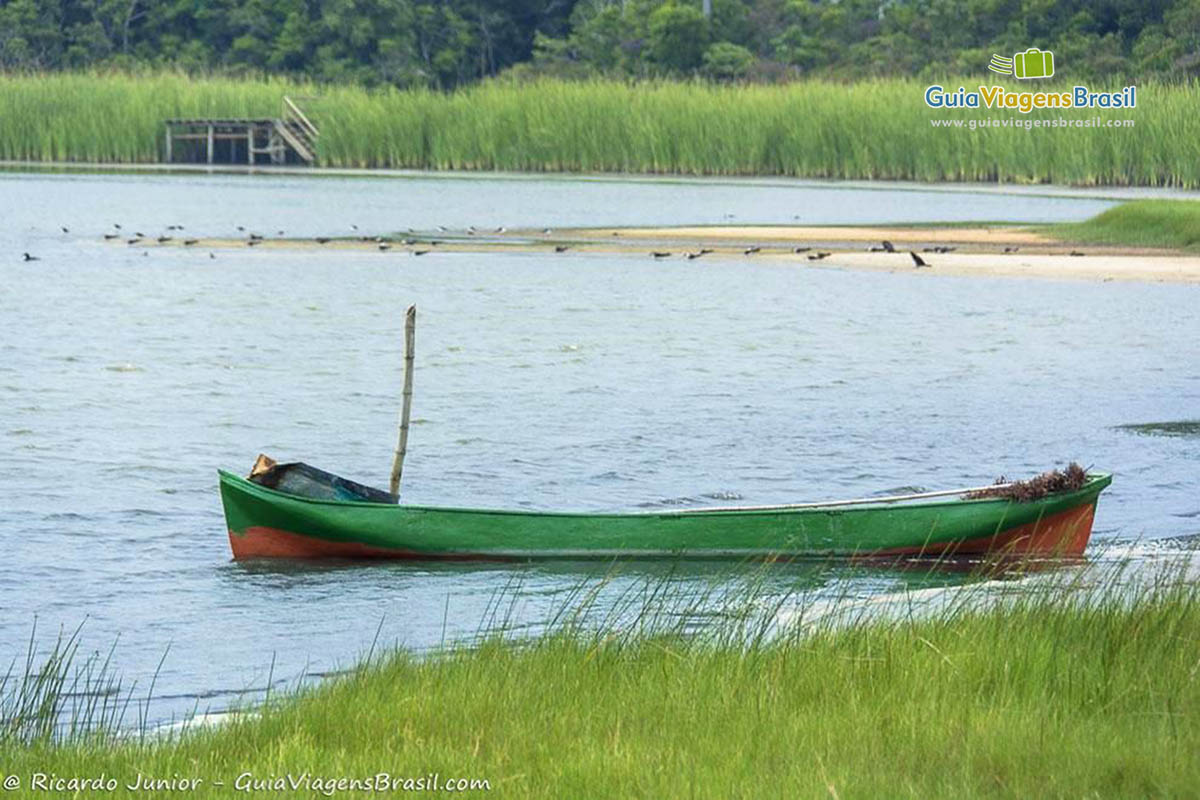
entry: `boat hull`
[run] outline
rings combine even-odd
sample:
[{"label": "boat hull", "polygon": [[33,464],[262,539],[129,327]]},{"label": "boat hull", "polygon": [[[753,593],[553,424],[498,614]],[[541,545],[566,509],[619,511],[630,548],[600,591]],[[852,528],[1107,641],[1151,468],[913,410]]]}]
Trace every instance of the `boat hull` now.
[{"label": "boat hull", "polygon": [[1082,555],[1090,534],[1098,495],[1111,481],[1111,475],[1092,474],[1081,488],[1028,502],[989,499],[841,506],[790,507],[621,514],[550,513],[421,507],[378,503],[312,499],[279,492],[222,470],[220,484],[233,558],[448,559],[520,560],[544,558],[684,557],[695,558],[788,558],[823,555],[852,556],[1001,554],[1068,557]]}]

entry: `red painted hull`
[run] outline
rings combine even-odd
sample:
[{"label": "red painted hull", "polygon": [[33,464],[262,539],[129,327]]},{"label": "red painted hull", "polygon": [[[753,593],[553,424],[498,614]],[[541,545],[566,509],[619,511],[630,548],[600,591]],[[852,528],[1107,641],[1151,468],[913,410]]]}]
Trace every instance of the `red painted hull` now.
[{"label": "red painted hull", "polygon": [[[983,554],[1007,556],[1056,557],[1077,557],[1083,554],[1091,533],[1095,509],[1095,503],[1088,503],[1023,525],[1017,526],[993,535],[944,543],[932,543],[918,547],[890,548],[859,555],[871,558],[894,556],[958,556]],[[234,558],[348,559],[352,560],[381,559],[512,560],[494,555],[464,553],[429,553],[400,548],[382,548],[354,542],[339,542],[304,535],[266,526],[252,526],[239,535],[229,530],[229,540]]]},{"label": "red painted hull", "polygon": [[243,536],[228,530],[231,549],[235,560],[254,558],[331,559],[369,560],[382,559],[498,560],[492,557],[467,554],[429,554],[401,548],[382,548],[351,542],[337,542],[307,536],[265,526],[255,526],[247,529]]},{"label": "red painted hull", "polygon": [[871,556],[916,555],[928,556],[990,554],[1026,556],[1063,557],[1078,557],[1083,555],[1091,533],[1095,510],[1095,504],[1087,504],[1023,525],[993,535],[949,543],[917,547],[888,549],[876,552]]}]

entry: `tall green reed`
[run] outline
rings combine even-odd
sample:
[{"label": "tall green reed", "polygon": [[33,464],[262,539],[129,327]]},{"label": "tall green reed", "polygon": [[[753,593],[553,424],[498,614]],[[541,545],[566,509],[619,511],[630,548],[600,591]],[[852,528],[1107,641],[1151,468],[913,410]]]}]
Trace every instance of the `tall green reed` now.
[{"label": "tall green reed", "polygon": [[126,722],[132,705],[136,715],[134,731],[143,737],[151,728],[149,710],[159,673],[169,652],[166,648],[151,679],[144,699],[135,699],[136,684],[125,686],[113,663],[117,640],[104,652],[80,653],[82,623],[69,633],[60,630],[49,647],[40,645],[35,620],[23,660],[14,659],[0,679],[0,748],[55,744],[63,742],[105,741],[121,733],[128,733]]},{"label": "tall green reed", "polygon": [[[158,161],[163,149],[163,119],[175,117],[275,116],[283,95],[296,96],[322,130],[318,159],[324,166],[434,169],[654,173],[702,175],[776,175],[814,178],[1200,186],[1200,84],[1139,85],[1137,109],[1102,112],[1036,110],[1027,116],[1009,112],[929,109],[923,101],[925,85],[912,80],[870,80],[850,84],[810,81],[779,86],[723,86],[694,82],[488,82],[451,93],[318,85],[284,79],[197,78],[168,72],[136,75],[84,73],[0,76],[0,159],[126,163]],[[930,119],[1085,120],[1134,119],[1134,128],[933,128]]]}]

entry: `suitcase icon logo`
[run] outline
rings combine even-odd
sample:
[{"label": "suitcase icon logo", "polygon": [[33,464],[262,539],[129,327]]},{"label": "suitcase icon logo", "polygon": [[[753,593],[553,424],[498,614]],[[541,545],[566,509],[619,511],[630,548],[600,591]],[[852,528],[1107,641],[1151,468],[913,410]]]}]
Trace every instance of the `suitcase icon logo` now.
[{"label": "suitcase icon logo", "polygon": [[1030,48],[1022,53],[1017,53],[1010,58],[993,54],[988,69],[999,74],[1012,75],[1019,79],[1047,78],[1054,75],[1054,59],[1052,51],[1043,51],[1036,48]]}]

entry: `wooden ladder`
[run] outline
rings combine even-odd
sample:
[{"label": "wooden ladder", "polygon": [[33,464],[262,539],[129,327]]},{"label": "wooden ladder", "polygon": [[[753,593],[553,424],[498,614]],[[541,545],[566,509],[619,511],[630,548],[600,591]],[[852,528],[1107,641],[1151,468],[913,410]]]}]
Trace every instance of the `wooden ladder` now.
[{"label": "wooden ladder", "polygon": [[275,132],[301,159],[310,164],[316,162],[316,141],[319,135],[318,129],[289,97],[284,96],[282,102],[282,110],[280,118],[274,121]]}]

